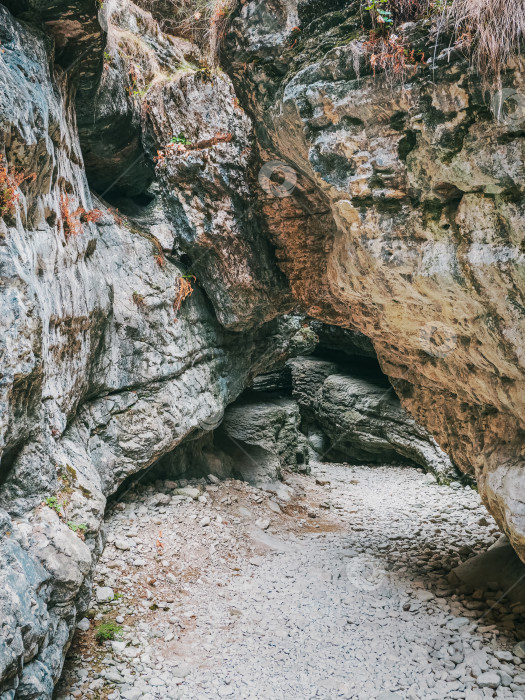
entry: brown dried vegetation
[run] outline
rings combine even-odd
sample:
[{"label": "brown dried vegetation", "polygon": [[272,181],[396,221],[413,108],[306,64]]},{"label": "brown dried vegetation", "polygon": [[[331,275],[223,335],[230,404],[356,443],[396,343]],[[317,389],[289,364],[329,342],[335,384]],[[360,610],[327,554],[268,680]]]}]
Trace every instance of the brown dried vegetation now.
[{"label": "brown dried vegetation", "polygon": [[450,11],[454,24],[457,41],[470,37],[469,47],[473,65],[482,76],[495,78],[497,88],[501,88],[501,73],[506,64],[516,55],[520,53],[525,35],[525,0],[453,0]]},{"label": "brown dried vegetation", "polygon": [[173,304],[173,308],[175,313],[175,321],[177,321],[177,315],[179,312],[183,301],[190,296],[194,291],[190,280],[192,279],[195,283],[197,278],[193,275],[177,277],[178,286]]},{"label": "brown dried vegetation", "polygon": [[0,217],[7,213],[13,209],[20,196],[19,187],[25,181],[34,181],[36,178],[36,173],[26,174],[14,168],[9,171],[7,163],[4,155],[0,153]]},{"label": "brown dried vegetation", "polygon": [[[403,22],[409,22],[431,17],[435,18],[435,29],[438,35],[446,28],[452,32],[454,47],[465,51],[470,57],[473,65],[488,87],[490,79],[498,90],[501,86],[501,73],[512,58],[520,53],[525,35],[525,0],[452,0],[369,0],[365,0],[375,28],[364,46],[373,69],[380,68],[390,74],[393,78],[403,80],[406,76],[407,65],[414,64],[411,51],[397,35],[396,30]],[[422,56],[416,56],[417,61],[423,61]]]},{"label": "brown dried vegetation", "polygon": [[80,206],[73,209],[71,204],[72,198],[65,193],[61,193],[60,198],[60,211],[62,226],[66,240],[73,236],[80,235],[83,231],[82,222],[88,223],[95,223],[105,214],[100,209],[86,210]]}]

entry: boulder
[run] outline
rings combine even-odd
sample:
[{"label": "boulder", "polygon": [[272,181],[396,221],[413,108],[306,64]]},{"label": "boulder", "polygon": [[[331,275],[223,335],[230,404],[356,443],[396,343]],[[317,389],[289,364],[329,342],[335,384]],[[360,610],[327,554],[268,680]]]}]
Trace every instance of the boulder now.
[{"label": "boulder", "polygon": [[308,468],[308,455],[304,436],[299,432],[300,416],[297,404],[293,399],[272,397],[264,400],[251,401],[249,397],[242,397],[240,401],[233,404],[226,410],[224,420],[216,434],[215,441],[221,449],[232,457],[235,469],[245,480],[258,485],[280,479],[282,468],[305,472]]},{"label": "boulder", "polygon": [[500,590],[505,591],[508,598],[515,603],[525,603],[525,565],[512,547],[507,537],[503,534],[495,544],[490,547],[487,551],[470,558],[452,570],[455,580],[475,589],[491,588],[489,590]]},{"label": "boulder", "polygon": [[[438,480],[445,481],[456,478],[458,473],[451,461],[427,430],[418,425],[402,407],[392,387],[376,365],[355,360],[345,365],[311,357],[302,357],[288,361],[292,374],[293,395],[296,397],[308,427],[310,446],[320,451],[318,458],[378,463],[407,462],[418,465],[435,475]],[[319,427],[327,440],[323,441],[317,431]]]}]

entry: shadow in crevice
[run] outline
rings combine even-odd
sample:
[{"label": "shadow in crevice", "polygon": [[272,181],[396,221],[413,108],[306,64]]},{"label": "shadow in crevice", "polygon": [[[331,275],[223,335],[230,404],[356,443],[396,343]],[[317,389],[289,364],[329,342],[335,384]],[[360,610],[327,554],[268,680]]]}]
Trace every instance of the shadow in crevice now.
[{"label": "shadow in crevice", "polygon": [[147,213],[148,209],[156,200],[155,195],[147,191],[139,192],[135,194],[130,194],[116,187],[113,187],[104,193],[104,199],[107,204],[116,209],[122,214],[127,217],[134,218],[139,218]]},{"label": "shadow in crevice", "polygon": [[114,504],[122,500],[123,496],[130,491],[152,484],[161,487],[165,481],[177,482],[178,487],[194,483],[208,483],[207,476],[212,474],[220,478],[226,478],[232,475],[233,465],[231,459],[214,444],[214,436],[213,431],[206,432],[200,431],[186,439],[173,450],[167,453],[147,468],[126,478],[117,490],[108,500],[108,509],[112,508]]},{"label": "shadow in crevice", "polygon": [[6,483],[17,459],[23,448],[25,443],[24,439],[3,452],[0,462],[0,488]]}]

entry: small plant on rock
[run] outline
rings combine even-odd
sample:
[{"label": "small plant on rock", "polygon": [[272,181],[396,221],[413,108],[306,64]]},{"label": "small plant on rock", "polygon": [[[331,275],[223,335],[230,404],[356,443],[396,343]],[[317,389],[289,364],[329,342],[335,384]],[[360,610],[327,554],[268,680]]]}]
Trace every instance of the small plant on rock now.
[{"label": "small plant on rock", "polygon": [[122,626],[117,624],[113,622],[105,622],[98,625],[96,630],[95,637],[98,643],[101,644],[106,641],[109,641],[117,639],[121,637],[123,630]]},{"label": "small plant on rock", "polygon": [[128,84],[126,90],[129,96],[133,96],[134,92],[139,89],[139,75],[136,66],[133,64],[128,67]]},{"label": "small plant on rock", "polygon": [[387,9],[386,3],[388,3],[388,0],[371,0],[370,4],[365,8],[365,9],[373,14],[379,23],[392,24],[392,15],[391,11]]},{"label": "small plant on rock", "polygon": [[82,221],[92,223],[97,223],[104,214],[103,210],[98,209],[94,209],[89,211],[85,211],[81,216]]},{"label": "small plant on rock", "polygon": [[83,523],[76,523],[72,521],[68,521],[67,524],[70,529],[75,533],[83,540],[85,539],[85,533],[87,529],[87,525]]},{"label": "small plant on rock", "polygon": [[410,50],[404,46],[402,40],[399,36],[392,34],[386,36],[378,35],[371,31],[369,40],[364,42],[363,46],[375,75],[377,67],[385,73],[388,81],[392,83],[405,80],[408,74],[409,70],[416,71],[418,66],[423,64],[424,55],[420,54],[416,57],[414,49]]},{"label": "small plant on rock", "polygon": [[138,89],[140,88],[135,89],[132,94],[134,97],[138,97],[141,98],[145,97],[149,90],[151,86],[151,82],[142,89]]},{"label": "small plant on rock", "polygon": [[95,209],[86,211],[81,205],[73,209],[72,200],[73,198],[62,192],[60,198],[60,212],[64,234],[66,241],[72,236],[80,235],[83,231],[82,222],[96,223],[104,214],[101,210]]},{"label": "small plant on rock", "polygon": [[191,145],[191,141],[187,138],[185,136],[181,131],[178,136],[173,136],[170,142],[174,144]]},{"label": "small plant on rock", "polygon": [[[525,17],[523,1],[513,2],[506,0],[363,0],[363,8],[369,12],[374,29],[369,40],[377,44],[373,52],[368,51],[370,61],[374,67],[382,68],[398,80],[404,80],[406,75],[401,52],[397,49],[402,43],[396,33],[403,23],[432,18],[437,37],[443,29],[452,31],[454,48],[469,54],[474,67],[482,77],[484,87],[501,89],[501,74],[509,60],[520,54],[525,36]],[[405,57],[410,57],[411,48],[404,47]]]},{"label": "small plant on rock", "polygon": [[82,227],[80,223],[80,216],[84,211],[82,207],[78,207],[71,211],[71,198],[63,192],[60,197],[60,210],[63,229],[66,241],[72,236],[79,235],[82,231]]},{"label": "small plant on rock", "polygon": [[112,216],[116,224],[120,226],[124,224],[124,220],[122,216],[120,214],[118,208],[114,209],[110,207],[108,211]]},{"label": "small plant on rock", "polygon": [[154,257],[157,263],[161,268],[165,266],[166,260],[164,256],[164,252],[162,246],[160,242],[157,238],[153,237],[154,251]]},{"label": "small plant on rock", "polygon": [[62,518],[62,510],[63,506],[58,500],[56,496],[52,496],[46,498],[44,502],[48,507],[52,509]]},{"label": "small plant on rock", "polygon": [[144,300],[144,296],[135,291],[134,291],[132,295],[133,302],[135,303],[138,308],[143,308],[145,307]]},{"label": "small plant on rock", "polygon": [[177,35],[192,39],[205,53],[212,64],[216,65],[220,47],[227,30],[229,19],[235,7],[239,4],[239,0],[195,0],[182,2],[178,0],[166,0],[166,4],[170,7],[171,11],[169,19],[165,16],[169,13],[164,13],[164,23],[168,25],[171,31]]}]

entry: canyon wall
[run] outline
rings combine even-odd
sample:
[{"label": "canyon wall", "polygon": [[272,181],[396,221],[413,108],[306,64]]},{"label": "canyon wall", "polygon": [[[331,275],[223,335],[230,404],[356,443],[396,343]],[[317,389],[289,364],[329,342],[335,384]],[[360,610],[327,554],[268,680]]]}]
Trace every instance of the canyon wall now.
[{"label": "canyon wall", "polygon": [[372,341],[383,370],[390,379],[405,408],[427,429],[464,472],[474,475],[484,501],[521,556],[525,559],[524,376],[524,169],[525,88],[522,57],[515,58],[502,75],[502,92],[486,87],[447,34],[431,33],[429,21],[402,25],[397,34],[418,60],[407,64],[403,82],[372,67],[359,2],[316,2],[270,0],[266,3],[246,2],[232,23],[223,59],[241,101],[252,117],[262,163],[273,163],[279,196],[264,199],[260,210],[280,268],[288,277],[293,294],[312,317],[362,332]]},{"label": "canyon wall", "polygon": [[[2,85],[0,92],[1,140],[12,173],[37,174],[19,186],[19,197],[0,219],[2,357],[0,499],[0,698],[49,698],[59,676],[78,612],[88,607],[92,569],[103,544],[101,530],[106,500],[130,474],[146,469],[184,440],[217,427],[224,410],[256,376],[311,346],[314,335],[303,328],[300,316],[283,316],[269,302],[285,283],[269,262],[269,248],[262,238],[250,257],[242,248],[253,234],[243,212],[229,209],[231,197],[243,201],[241,149],[250,152],[251,134],[247,116],[233,109],[233,91],[227,78],[214,75],[200,85],[194,71],[176,69],[192,46],[163,36],[153,21],[139,9],[108,2],[100,19],[88,2],[98,35],[90,35],[80,7],[69,7],[70,21],[55,7],[56,15],[39,16],[36,9],[23,16],[44,19],[31,25],[16,19],[0,5]],[[201,102],[194,107],[202,118],[201,138],[226,128],[236,139],[196,151],[192,171],[179,174],[180,181],[199,172],[204,207],[210,195],[217,210],[204,212],[194,200],[184,231],[155,189],[153,156],[176,133],[195,126],[195,116],[179,104],[200,95]],[[222,208],[233,231],[220,239],[220,255],[237,259],[237,285],[216,284],[202,274],[212,262],[203,260],[190,272],[173,245],[206,217],[218,219]],[[164,75],[159,65],[148,125],[144,120],[145,102],[124,85],[126,49],[107,67],[104,63],[101,24],[110,38],[120,32],[129,40],[133,28],[144,43],[137,48],[170,63],[172,74]],[[94,186],[102,196],[124,197],[129,217],[95,196]],[[98,82],[90,87],[86,56],[98,51]],[[84,164],[93,161],[95,145],[106,155],[102,170]],[[179,292],[183,283],[192,284],[194,292],[182,301]],[[108,125],[120,118],[120,144]],[[114,180],[120,185],[116,195],[107,189]],[[253,282],[255,258],[261,275]],[[229,100],[230,112],[216,106]],[[151,185],[153,194],[138,198]],[[136,184],[128,190],[127,178]]]},{"label": "canyon wall", "polygon": [[[18,200],[3,208],[0,223],[1,331],[0,438],[0,698],[48,699],[59,675],[78,611],[88,604],[92,570],[103,543],[101,527],[106,500],[129,475],[145,470],[184,441],[217,428],[227,407],[259,375],[312,348],[316,338],[304,315],[355,331],[365,355],[375,353],[405,407],[462,469],[476,478],[485,503],[520,554],[525,559],[523,452],[523,107],[495,120],[491,102],[464,56],[448,49],[447,37],[430,37],[427,25],[405,25],[402,34],[429,57],[410,67],[402,85],[374,75],[364,55],[362,17],[357,3],[301,1],[246,2],[236,9],[220,57],[224,70],[209,68],[200,48],[185,38],[168,35],[145,8],[124,0],[106,0],[99,9],[91,0],[5,0],[0,7],[0,153],[28,179],[17,188]],[[504,97],[524,95],[519,63],[504,73]]]}]

